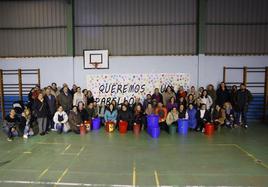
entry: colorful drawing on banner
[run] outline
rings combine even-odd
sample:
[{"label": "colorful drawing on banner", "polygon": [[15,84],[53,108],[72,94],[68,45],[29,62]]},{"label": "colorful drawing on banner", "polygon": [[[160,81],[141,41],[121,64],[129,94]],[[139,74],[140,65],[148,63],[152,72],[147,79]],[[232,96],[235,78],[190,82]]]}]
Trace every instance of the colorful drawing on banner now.
[{"label": "colorful drawing on banner", "polygon": [[189,87],[190,79],[190,75],[185,73],[162,73],[158,74],[113,74],[91,75],[87,75],[87,88],[92,91],[92,92],[95,97],[98,104],[109,104],[112,100],[116,100],[118,103],[122,103],[124,100],[128,100],[130,103],[134,102],[135,97],[139,97],[143,100],[146,96],[146,94],[153,94],[154,88],[159,88],[162,93],[165,90],[167,86],[172,85],[176,91],[180,87],[178,86],[182,86],[186,89],[190,88]]}]

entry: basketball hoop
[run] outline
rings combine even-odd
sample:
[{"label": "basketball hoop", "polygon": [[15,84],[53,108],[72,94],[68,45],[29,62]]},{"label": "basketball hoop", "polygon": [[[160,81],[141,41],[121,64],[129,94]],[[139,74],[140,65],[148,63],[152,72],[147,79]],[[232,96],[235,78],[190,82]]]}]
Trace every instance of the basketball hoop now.
[{"label": "basketball hoop", "polygon": [[91,62],[91,64],[95,67],[93,68],[98,69],[98,65],[102,63],[96,62]]}]

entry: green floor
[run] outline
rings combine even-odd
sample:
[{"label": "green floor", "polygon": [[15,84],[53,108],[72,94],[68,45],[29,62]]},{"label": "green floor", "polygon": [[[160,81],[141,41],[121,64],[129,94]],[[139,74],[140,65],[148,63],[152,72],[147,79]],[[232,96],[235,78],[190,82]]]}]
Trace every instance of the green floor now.
[{"label": "green floor", "polygon": [[134,136],[130,131],[127,135],[122,135],[117,132],[112,134],[105,133],[103,128],[97,132],[91,132],[84,136],[76,135],[72,133],[61,135],[55,133],[51,133],[45,137],[36,136],[25,141],[21,138],[11,142],[7,142],[3,134],[0,134],[0,186],[8,187],[13,186],[120,186],[193,186],[197,185],[208,186],[268,186],[268,125],[254,123],[248,130],[240,129],[224,129],[217,133],[211,137],[206,136],[200,133],[191,132],[186,136],[177,135],[172,136],[162,131],[159,139],[152,139],[147,133],[143,132],[138,136]]}]

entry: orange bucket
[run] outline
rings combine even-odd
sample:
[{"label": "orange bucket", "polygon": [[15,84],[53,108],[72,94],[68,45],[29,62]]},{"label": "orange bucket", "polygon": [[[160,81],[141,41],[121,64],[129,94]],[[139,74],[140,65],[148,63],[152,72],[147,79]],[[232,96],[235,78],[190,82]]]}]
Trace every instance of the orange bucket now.
[{"label": "orange bucket", "polygon": [[128,122],[124,121],[120,121],[119,124],[119,131],[122,135],[123,134],[127,133]]},{"label": "orange bucket", "polygon": [[91,120],[87,120],[83,122],[85,123],[84,124],[86,128],[86,129],[88,133],[91,129]]},{"label": "orange bucket", "polygon": [[110,133],[114,131],[115,127],[115,126],[114,122],[111,122],[109,121],[105,123],[105,128],[106,132],[109,132]]},{"label": "orange bucket", "polygon": [[80,135],[85,135],[86,133],[86,129],[84,124],[81,124],[80,127]]},{"label": "orange bucket", "polygon": [[139,124],[135,124],[137,125],[133,125],[133,133],[136,135],[140,134],[141,129],[141,125]]},{"label": "orange bucket", "polygon": [[214,130],[215,130],[214,124],[210,123],[206,123],[205,126],[205,134],[208,135],[213,135],[214,134]]}]

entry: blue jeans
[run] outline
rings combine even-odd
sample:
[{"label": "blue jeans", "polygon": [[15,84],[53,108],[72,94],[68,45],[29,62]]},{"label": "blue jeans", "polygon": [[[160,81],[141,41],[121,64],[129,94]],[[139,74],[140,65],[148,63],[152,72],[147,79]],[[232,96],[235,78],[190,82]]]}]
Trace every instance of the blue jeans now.
[{"label": "blue jeans", "polygon": [[18,131],[16,130],[12,132],[11,130],[13,129],[7,126],[3,126],[3,130],[4,132],[8,137],[9,138],[10,138],[18,136]]},{"label": "blue jeans", "polygon": [[26,125],[24,129],[24,135],[28,135],[26,136],[30,135],[28,136],[33,136],[34,134],[33,130],[30,129],[30,126]]}]

